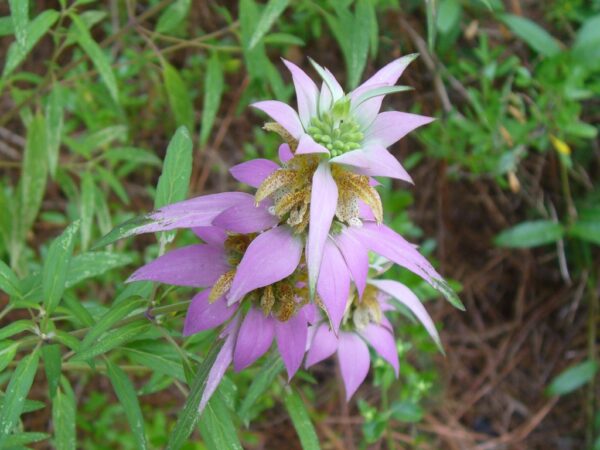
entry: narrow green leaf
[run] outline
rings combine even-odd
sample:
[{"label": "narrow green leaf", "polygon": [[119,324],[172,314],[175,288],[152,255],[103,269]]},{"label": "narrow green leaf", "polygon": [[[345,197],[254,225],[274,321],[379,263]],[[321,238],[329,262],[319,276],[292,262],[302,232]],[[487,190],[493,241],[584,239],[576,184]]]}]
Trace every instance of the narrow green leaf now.
[{"label": "narrow green leaf", "polygon": [[520,38],[535,51],[546,57],[551,57],[556,55],[561,52],[561,48],[559,42],[554,38],[545,30],[534,22],[524,17],[508,14],[502,14],[499,18],[504,24],[510,28],[512,32]]},{"label": "narrow green leaf", "polygon": [[47,433],[37,432],[21,432],[23,433],[14,434],[9,436],[4,443],[3,448],[10,449],[14,450],[23,448],[22,446],[42,441],[50,437]]},{"label": "narrow green leaf", "polygon": [[422,407],[417,404],[410,401],[405,401],[403,402],[395,402],[392,406],[390,412],[392,417],[396,420],[407,423],[416,423],[422,420],[424,413]]},{"label": "narrow green leaf", "polygon": [[353,27],[349,29],[345,29],[345,32],[350,34],[345,38],[350,40],[351,44],[349,49],[348,64],[348,85],[351,89],[358,85],[365,67],[369,50],[369,42],[372,31],[373,24],[369,12],[371,0],[357,0],[353,23]]},{"label": "narrow green leaf", "polygon": [[26,47],[28,29],[27,27],[29,20],[29,1],[19,0],[9,0],[9,2],[14,30],[17,43],[23,51]]},{"label": "narrow green leaf", "polygon": [[111,244],[119,240],[136,234],[137,232],[153,222],[153,220],[147,216],[137,216],[118,225],[93,245],[92,249],[97,249]]},{"label": "narrow green leaf", "polygon": [[106,55],[102,49],[93,39],[82,20],[75,14],[71,14],[70,16],[75,26],[76,34],[76,38],[79,45],[90,58],[101,77],[114,101],[118,104],[118,92],[117,83],[109,61]]},{"label": "narrow green leaf", "polygon": [[6,292],[9,296],[13,297],[17,297],[21,296],[19,288],[19,281],[17,277],[7,264],[4,261],[0,260],[0,290]]},{"label": "narrow green leaf", "polygon": [[284,45],[295,46],[306,46],[306,42],[299,37],[292,34],[286,33],[271,33],[263,38],[263,42],[266,44]]},{"label": "narrow green leaf", "polygon": [[95,185],[92,173],[86,170],[81,177],[81,191],[79,208],[81,228],[81,250],[83,251],[87,250],[91,238],[95,201]]},{"label": "narrow green leaf", "polygon": [[45,119],[40,115],[36,115],[29,126],[20,182],[21,194],[20,212],[21,224],[21,232],[24,236],[34,222],[40,208],[45,191],[47,176],[47,161],[45,131]]},{"label": "narrow green leaf", "polygon": [[166,450],[179,450],[192,432],[199,417],[198,410],[199,404],[207,382],[209,373],[218,355],[223,343],[220,341],[215,344],[199,367],[183,410],[181,412],[174,428],[170,435]]},{"label": "narrow green leaf", "polygon": [[14,34],[14,27],[12,19],[9,15],[4,17],[0,17],[0,37],[8,36]]},{"label": "narrow green leaf", "polygon": [[231,413],[221,396],[218,390],[208,402],[199,422],[199,426],[201,434],[209,450],[219,450],[223,449],[234,450],[244,450],[238,438],[236,428],[233,423],[231,417]]},{"label": "narrow green leaf", "polygon": [[177,126],[185,126],[189,130],[194,130],[194,112],[191,93],[177,70],[167,62],[163,61],[163,75],[170,106],[174,116]]},{"label": "narrow green leaf", "polygon": [[270,29],[279,16],[280,16],[289,4],[289,0],[269,0],[256,26],[249,43],[249,49],[253,49],[261,39]]},{"label": "narrow green leaf", "polygon": [[571,226],[568,230],[569,235],[595,244],[600,246],[600,222],[597,220],[579,220]]},{"label": "narrow green leaf", "polygon": [[74,394],[66,379],[67,378],[63,378],[62,389],[58,389],[54,398],[52,406],[52,417],[54,426],[55,442],[55,448],[67,450],[75,450],[77,445],[76,442],[76,402]]},{"label": "narrow green leaf", "polygon": [[537,221],[524,222],[503,231],[497,236],[494,241],[497,246],[513,248],[527,248],[539,246],[555,242],[562,238],[563,234],[563,229],[560,224],[547,220],[539,220]]},{"label": "narrow green leaf", "polygon": [[60,380],[61,372],[61,356],[60,345],[56,344],[51,344],[49,345],[42,345],[41,352],[45,371],[48,382],[48,387],[50,398],[54,398]]},{"label": "narrow green leaf", "polygon": [[2,372],[14,358],[17,350],[19,346],[19,343],[11,340],[7,340],[5,341],[0,341],[0,372]]},{"label": "narrow green leaf", "polygon": [[147,444],[144,429],[144,425],[142,413],[137,397],[135,389],[127,375],[122,369],[106,360],[106,364],[109,377],[114,390],[120,402],[123,406],[126,416],[131,427],[136,444],[138,449],[147,449]]},{"label": "narrow green leaf", "polygon": [[46,10],[39,15],[27,25],[26,36],[26,40],[23,47],[16,42],[9,47],[6,58],[6,62],[3,71],[2,77],[6,77],[12,73],[26,57],[31,50],[41,38],[50,28],[56,22],[60,15],[56,10]]},{"label": "narrow green leaf", "polygon": [[249,414],[252,407],[264,392],[272,386],[277,375],[283,370],[284,366],[282,361],[279,357],[277,353],[273,352],[269,358],[265,362],[252,382],[244,399],[239,409],[238,414],[247,424],[250,419]]},{"label": "narrow green leaf", "polygon": [[44,262],[42,274],[42,282],[44,298],[44,305],[48,314],[52,313],[61,300],[64,291],[75,240],[75,236],[79,227],[79,221],[75,221],[57,238],[51,244]]},{"label": "narrow green leaf", "polygon": [[426,5],[427,27],[427,37],[428,47],[431,52],[434,51],[436,35],[436,27],[437,5],[437,0],[425,0]]},{"label": "narrow green leaf", "polygon": [[439,6],[437,17],[437,29],[443,34],[447,34],[449,33],[459,26],[462,9],[460,2],[457,0],[442,0]]},{"label": "narrow green leaf", "polygon": [[112,332],[103,336],[98,340],[94,346],[78,352],[71,360],[72,362],[88,360],[103,354],[132,340],[137,338],[149,329],[150,324],[146,319],[134,322],[112,331]]},{"label": "narrow green leaf", "polygon": [[103,153],[103,157],[112,162],[123,161],[130,163],[134,162],[140,164],[146,164],[156,166],[161,166],[162,162],[155,154],[145,149],[130,147],[118,147],[110,149]]},{"label": "narrow green leaf", "polygon": [[5,326],[0,329],[0,340],[3,340],[17,334],[28,330],[33,332],[36,328],[35,324],[30,320],[16,320]]},{"label": "narrow green leaf", "polygon": [[320,449],[318,438],[303,401],[297,393],[291,389],[284,397],[284,402],[293,424],[300,439],[303,449],[306,450]]},{"label": "narrow green leaf", "polygon": [[188,130],[184,127],[178,128],[167,149],[162,172],[158,182],[155,203],[155,208],[159,208],[165,205],[184,200],[188,190],[192,167],[192,141]]},{"label": "narrow green leaf", "polygon": [[88,327],[94,326],[95,322],[93,318],[77,296],[70,292],[65,292],[63,296],[63,306],[65,306],[77,320],[81,326]]},{"label": "narrow green leaf", "polygon": [[123,349],[124,352],[132,362],[145,366],[151,369],[155,372],[163,374],[181,381],[185,382],[186,380],[181,362],[178,360],[168,358],[159,354],[153,353],[132,346]]},{"label": "narrow green leaf", "polygon": [[216,53],[214,53],[208,61],[204,83],[204,92],[200,140],[201,146],[207,142],[219,108],[224,86],[224,82],[221,64]]},{"label": "narrow green leaf", "polygon": [[47,145],[49,173],[54,178],[58,161],[64,118],[62,97],[59,85],[55,85],[52,89],[48,97],[45,110],[46,120],[46,141]]},{"label": "narrow green leaf", "polygon": [[80,351],[84,351],[90,348],[101,335],[122,319],[126,317],[132,312],[137,309],[144,306],[147,300],[140,298],[134,300],[124,301],[112,306],[96,323],[89,331],[83,340]]},{"label": "narrow green leaf", "polygon": [[161,33],[169,33],[179,28],[180,28],[182,22],[188,15],[191,3],[191,0],[177,0],[164,10],[164,11],[159,18],[156,27],[156,32]]},{"label": "narrow green leaf", "polygon": [[598,371],[599,366],[597,362],[592,360],[586,360],[586,361],[570,367],[554,378],[548,387],[547,390],[548,395],[564,395],[572,392],[592,380]]},{"label": "narrow green leaf", "polygon": [[39,359],[39,354],[36,348],[31,354],[24,357],[17,366],[12,376],[6,391],[0,414],[0,448],[3,445],[5,440],[13,430],[22,412],[26,397],[31,388],[35,374],[37,370]]},{"label": "narrow green leaf", "polygon": [[108,271],[131,263],[132,259],[128,255],[109,252],[88,252],[75,256],[72,260],[67,275],[65,286],[67,289],[84,280],[102,275]]}]

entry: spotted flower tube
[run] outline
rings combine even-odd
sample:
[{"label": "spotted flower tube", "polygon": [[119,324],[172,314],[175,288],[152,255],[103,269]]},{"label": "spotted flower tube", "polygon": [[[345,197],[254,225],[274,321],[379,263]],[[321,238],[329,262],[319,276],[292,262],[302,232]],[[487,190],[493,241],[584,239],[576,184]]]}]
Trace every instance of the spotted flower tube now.
[{"label": "spotted flower tube", "polygon": [[[305,170],[305,176],[310,178],[310,215],[308,265],[310,290],[314,292],[323,255],[323,245],[335,214],[340,211],[339,204],[348,204],[348,198],[341,198],[340,184],[353,184],[374,202],[379,202],[379,196],[365,189],[360,177],[350,178],[347,171],[364,176],[375,176],[390,177],[413,182],[407,172],[387,149],[411,131],[432,121],[429,117],[397,111],[380,112],[383,99],[386,94],[408,90],[406,86],[394,86],[406,68],[416,57],[413,53],[391,62],[347,95],[330,71],[311,60],[313,66],[322,79],[321,89],[296,65],[288,61],[283,61],[291,73],[296,93],[298,111],[281,101],[262,101],[251,105],[271,116],[275,123],[266,123],[265,128],[280,134],[294,155],[313,155],[314,170]],[[280,175],[277,180],[269,180],[271,187],[279,185],[284,177]],[[376,217],[381,220],[381,211]]]}]

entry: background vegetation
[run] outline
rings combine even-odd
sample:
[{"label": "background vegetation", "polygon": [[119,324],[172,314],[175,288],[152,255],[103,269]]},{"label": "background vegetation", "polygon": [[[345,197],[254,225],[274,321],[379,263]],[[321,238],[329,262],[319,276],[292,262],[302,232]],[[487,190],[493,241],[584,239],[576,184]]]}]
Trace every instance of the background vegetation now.
[{"label": "background vegetation", "polygon": [[[0,448],[178,448],[317,448],[336,448],[600,449],[597,370],[599,291],[600,202],[598,125],[600,117],[600,0],[402,0],[289,0],[208,2],[199,0],[12,0],[0,3],[0,292]],[[93,245],[116,224],[159,205],[201,193],[238,189],[227,168],[247,158],[276,155],[277,139],[261,130],[261,118],[248,109],[249,102],[273,98],[294,102],[290,79],[278,58],[286,57],[310,71],[307,55],[328,67],[350,88],[390,60],[413,51],[421,54],[402,79],[415,90],[386,100],[388,105],[437,117],[438,121],[406,138],[394,150],[414,177],[416,188],[388,182],[381,187],[388,222],[422,249],[457,286],[468,311],[460,313],[440,301],[426,302],[441,330],[447,357],[438,354],[420,326],[401,314],[394,317],[401,360],[400,379],[380,360],[353,401],[346,405],[335,365],[330,361],[286,384],[281,361],[270,358],[239,374],[229,373],[186,443],[184,406],[215,333],[209,332],[182,339],[182,318],[192,291],[140,283],[123,285],[131,271],[166,249],[194,241],[187,232],[160,238],[145,236],[101,248]],[[414,289],[422,300],[435,300],[435,293],[411,275],[398,270],[394,275]],[[180,125],[191,131],[192,143],[172,138]],[[171,187],[156,187],[161,172]]]}]

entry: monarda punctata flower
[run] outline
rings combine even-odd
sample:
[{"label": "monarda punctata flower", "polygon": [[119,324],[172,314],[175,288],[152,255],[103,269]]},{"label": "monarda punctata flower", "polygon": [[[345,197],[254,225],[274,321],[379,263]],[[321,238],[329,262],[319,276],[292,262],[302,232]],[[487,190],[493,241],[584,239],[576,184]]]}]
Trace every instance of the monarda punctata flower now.
[{"label": "monarda punctata flower", "polygon": [[[345,94],[333,75],[326,69],[311,61],[323,81],[320,89],[299,67],[288,61],[283,60],[292,75],[297,97],[298,113],[287,104],[277,101],[262,101],[251,105],[270,115],[277,123],[266,123],[265,128],[279,133],[289,146],[294,156],[311,155],[310,163],[305,163],[301,174],[310,183],[310,220],[307,258],[311,293],[315,290],[317,278],[323,254],[323,247],[334,216],[346,213],[347,219],[355,219],[354,195],[348,194],[359,192],[358,198],[366,199],[372,208],[380,206],[379,197],[368,189],[368,176],[382,176],[396,178],[411,182],[410,176],[386,148],[416,128],[430,122],[431,118],[403,112],[379,112],[385,94],[407,90],[406,86],[394,86],[408,64],[414,60],[416,55],[407,55],[387,65],[352,92]],[[291,175],[281,171],[275,178],[269,180],[269,187],[261,187],[258,191],[268,191],[284,183],[290,184]],[[381,212],[373,210],[380,221]],[[359,175],[355,177],[349,175],[348,170]]]},{"label": "monarda punctata flower", "polygon": [[337,353],[340,369],[346,392],[347,402],[366,378],[370,365],[370,357],[368,346],[372,347],[376,352],[394,368],[396,376],[398,376],[399,364],[393,327],[384,314],[394,309],[392,298],[408,308],[425,327],[441,350],[441,343],[433,322],[418,298],[405,286],[398,282],[390,280],[369,280],[361,297],[355,289],[348,303],[339,333],[335,333],[325,321],[312,325],[305,364],[307,368]]}]

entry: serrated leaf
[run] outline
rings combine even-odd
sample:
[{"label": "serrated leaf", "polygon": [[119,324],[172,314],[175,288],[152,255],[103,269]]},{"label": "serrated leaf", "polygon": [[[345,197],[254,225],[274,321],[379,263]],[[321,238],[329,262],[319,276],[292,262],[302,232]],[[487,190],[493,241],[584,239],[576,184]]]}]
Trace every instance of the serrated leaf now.
[{"label": "serrated leaf", "polygon": [[85,251],[89,246],[93,221],[95,201],[95,185],[92,173],[86,170],[81,177],[81,191],[79,208],[81,229],[81,250]]},{"label": "serrated leaf", "polygon": [[320,449],[320,446],[317,435],[303,401],[295,391],[291,390],[284,396],[284,403],[290,417],[295,428],[301,443],[304,450],[313,450]]},{"label": "serrated leaf", "polygon": [[88,332],[82,342],[80,351],[84,351],[91,347],[95,342],[104,332],[108,330],[119,321],[127,316],[136,309],[140,308],[146,303],[145,299],[138,298],[138,299],[130,301],[123,301],[109,309],[96,323]]},{"label": "serrated leaf", "polygon": [[526,248],[535,247],[555,242],[562,238],[563,234],[563,229],[560,224],[547,220],[540,220],[536,221],[524,222],[503,231],[493,240],[497,246],[513,248]]},{"label": "serrated leaf", "polygon": [[12,376],[5,393],[4,399],[0,413],[0,449],[11,432],[12,432],[23,410],[26,397],[30,390],[37,370],[39,359],[39,354],[36,348],[31,354],[24,357],[17,366]]},{"label": "serrated leaf", "polygon": [[108,271],[131,263],[132,260],[130,256],[122,254],[107,252],[87,252],[73,257],[69,268],[66,280],[65,287],[69,288],[82,281],[91,278],[102,275]]},{"label": "serrated leaf", "polygon": [[6,292],[9,296],[14,297],[20,297],[21,295],[19,285],[19,281],[17,277],[7,264],[4,261],[0,260],[0,290]]},{"label": "serrated leaf", "polygon": [[56,344],[42,345],[41,352],[45,371],[48,382],[48,387],[50,398],[54,398],[55,394],[56,394],[61,374],[61,356],[60,345]]},{"label": "serrated leaf", "polygon": [[54,427],[54,432],[55,448],[59,449],[70,450],[76,449],[76,403],[74,394],[68,383],[67,379],[63,378],[62,389],[58,389],[53,400],[52,409],[52,416]]},{"label": "serrated leaf", "polygon": [[207,142],[219,108],[223,91],[224,83],[222,69],[217,54],[215,52],[208,61],[204,82],[204,92],[202,116],[201,123],[200,142],[202,146]]},{"label": "serrated leaf", "polygon": [[103,336],[97,341],[95,345],[84,350],[78,351],[76,355],[71,360],[72,362],[88,360],[103,354],[132,340],[138,337],[148,330],[151,324],[145,319],[134,322],[114,330],[110,333]]},{"label": "serrated leaf", "polygon": [[118,92],[117,83],[109,61],[106,55],[102,49],[93,39],[82,20],[75,14],[71,14],[70,16],[75,26],[76,39],[79,45],[89,57],[107,88],[114,101],[118,104]]},{"label": "serrated leaf", "polygon": [[31,50],[41,38],[50,28],[56,22],[60,15],[56,10],[46,10],[40,14],[28,23],[26,31],[26,39],[24,45],[22,46],[15,42],[9,48],[7,53],[5,65],[3,71],[2,78],[6,77],[12,73],[26,57]]},{"label": "serrated leaf", "polygon": [[192,167],[192,141],[188,130],[184,127],[179,127],[171,140],[167,149],[162,172],[158,182],[155,201],[155,208],[157,209],[163,206],[183,200],[186,196],[188,190]]},{"label": "serrated leaf", "polygon": [[161,33],[168,33],[180,27],[181,24],[188,14],[190,8],[191,0],[176,0],[162,13],[158,20],[156,28],[156,32]]},{"label": "serrated leaf", "polygon": [[530,47],[542,55],[548,57],[555,56],[561,52],[561,48],[557,40],[550,35],[547,31],[532,21],[524,17],[508,14],[503,14],[498,18],[506,25],[510,28],[512,32],[524,41]]},{"label": "serrated leaf", "polygon": [[252,407],[264,392],[271,387],[277,375],[283,370],[284,366],[282,361],[279,357],[277,353],[273,352],[269,358],[265,362],[252,382],[244,399],[239,409],[238,414],[247,424],[250,418],[248,416]]},{"label": "serrated leaf", "polygon": [[20,182],[21,194],[20,204],[21,232],[24,236],[34,222],[40,208],[45,191],[47,176],[47,154],[45,130],[45,121],[42,116],[36,115],[28,127],[27,138]]},{"label": "serrated leaf", "polygon": [[79,227],[79,221],[75,221],[57,238],[51,244],[44,262],[42,274],[42,283],[44,299],[44,305],[48,314],[52,313],[61,300],[65,287],[75,240],[75,236]]},{"label": "serrated leaf", "polygon": [[234,450],[244,450],[237,436],[236,428],[233,423],[231,417],[231,413],[221,396],[218,390],[211,398],[207,404],[199,422],[200,431],[208,449],[213,450],[229,449]]},{"label": "serrated leaf", "polygon": [[597,362],[592,360],[588,360],[570,367],[554,378],[548,387],[547,390],[548,395],[564,395],[572,392],[592,380],[596,374],[599,367]]},{"label": "serrated leaf", "polygon": [[204,360],[199,366],[184,407],[179,416],[174,428],[170,434],[166,450],[179,450],[192,432],[199,417],[198,409],[203,392],[205,388],[210,370],[216,359],[223,344],[220,340],[211,349]]},{"label": "serrated leaf", "polygon": [[269,0],[262,13],[250,40],[248,47],[252,50],[256,45],[269,30],[277,19],[283,12],[289,4],[289,0]]},{"label": "serrated leaf", "polygon": [[136,444],[138,449],[147,449],[147,444],[144,429],[144,424],[141,410],[134,387],[125,372],[115,365],[106,360],[107,372],[114,390],[118,398],[124,409],[126,416],[131,427]]},{"label": "serrated leaf", "polygon": [[194,129],[194,112],[191,93],[177,70],[167,62],[163,61],[163,75],[170,106],[175,118],[176,126],[184,126],[191,131]]},{"label": "serrated leaf", "polygon": [[59,85],[55,85],[52,89],[48,97],[45,109],[46,121],[46,137],[48,160],[48,164],[50,175],[54,178],[56,171],[58,161],[64,118],[62,98]]}]

